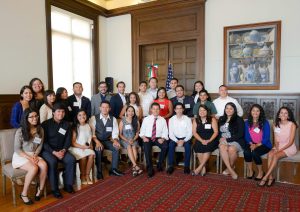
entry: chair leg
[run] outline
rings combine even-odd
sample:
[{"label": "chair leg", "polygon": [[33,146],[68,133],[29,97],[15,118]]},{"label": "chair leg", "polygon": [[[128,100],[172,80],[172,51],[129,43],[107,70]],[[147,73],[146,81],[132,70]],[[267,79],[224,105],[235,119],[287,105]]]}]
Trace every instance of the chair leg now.
[{"label": "chair leg", "polygon": [[3,195],[6,195],[6,177],[3,173],[2,175],[2,183]]},{"label": "chair leg", "polygon": [[11,179],[12,187],[12,191],[13,201],[13,205],[16,206],[16,197],[15,184],[13,179]]}]

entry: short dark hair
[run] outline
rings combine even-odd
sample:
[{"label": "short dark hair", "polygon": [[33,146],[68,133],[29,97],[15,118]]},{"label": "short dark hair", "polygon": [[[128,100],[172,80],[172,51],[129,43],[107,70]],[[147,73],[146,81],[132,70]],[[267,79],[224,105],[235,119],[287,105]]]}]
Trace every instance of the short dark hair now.
[{"label": "short dark hair", "polygon": [[223,84],[219,86],[219,90],[221,87],[229,88],[225,85]]},{"label": "short dark hair", "polygon": [[73,85],[73,89],[75,85],[78,84],[82,86],[82,83],[80,82],[74,82]]},{"label": "short dark hair", "polygon": [[154,108],[152,107],[157,106],[160,108],[160,105],[156,102],[154,102],[152,103],[150,108]]},{"label": "short dark hair", "polygon": [[171,79],[171,81],[175,80],[178,84],[178,79],[174,77],[174,78]]},{"label": "short dark hair", "polygon": [[110,102],[106,100],[105,100],[101,102],[100,105],[101,107],[102,105],[103,104],[108,104],[110,108]]},{"label": "short dark hair", "polygon": [[52,112],[55,112],[57,110],[64,110],[65,112],[65,105],[59,102],[57,102],[53,105]]},{"label": "short dark hair", "polygon": [[177,106],[181,106],[184,110],[185,108],[185,107],[183,103],[179,102],[177,102],[176,104],[175,102],[174,109],[175,110]]},{"label": "short dark hair", "polygon": [[119,81],[116,86],[117,87],[120,85],[118,84],[123,84],[126,88],[126,86],[125,82],[121,81]]},{"label": "short dark hair", "polygon": [[184,86],[182,85],[177,85],[175,88],[175,92],[177,88],[182,88],[184,91]]},{"label": "short dark hair", "polygon": [[158,83],[158,79],[155,77],[151,77],[150,79],[149,77],[149,82],[153,79],[157,80],[156,81],[156,83]]},{"label": "short dark hair", "polygon": [[105,81],[101,81],[98,83],[98,87],[103,84],[105,84],[107,87],[107,83]]},{"label": "short dark hair", "polygon": [[140,85],[142,84],[146,84],[147,87],[148,83],[146,81],[142,81],[138,84]]}]

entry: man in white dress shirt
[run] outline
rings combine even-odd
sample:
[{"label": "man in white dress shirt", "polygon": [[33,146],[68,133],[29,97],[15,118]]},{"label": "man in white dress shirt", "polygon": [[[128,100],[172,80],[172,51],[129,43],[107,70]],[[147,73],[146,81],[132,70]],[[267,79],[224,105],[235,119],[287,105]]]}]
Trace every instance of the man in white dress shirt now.
[{"label": "man in white dress shirt", "polygon": [[163,171],[162,165],[166,155],[168,147],[168,129],[167,124],[165,119],[160,116],[159,115],[160,107],[158,103],[152,103],[151,107],[151,111],[152,115],[147,116],[143,121],[140,132],[140,136],[143,140],[144,145],[144,149],[146,161],[148,176],[149,178],[153,177],[154,173],[152,161],[152,146],[158,146],[161,150],[160,154],[159,155],[159,161],[157,165],[157,171]]},{"label": "man in white dress shirt", "polygon": [[169,120],[169,136],[170,140],[169,144],[168,161],[168,168],[167,172],[168,174],[172,174],[174,170],[174,155],[176,146],[184,146],[185,151],[184,168],[184,174],[189,174],[190,172],[190,167],[189,169],[190,163],[191,149],[192,127],[192,123],[190,118],[185,115],[183,115],[184,109],[184,105],[179,102],[174,105],[174,110],[176,114]]},{"label": "man in white dress shirt", "polygon": [[170,88],[171,88],[168,92],[167,90],[167,95],[169,99],[171,99],[176,96],[176,92],[175,89],[178,84],[178,80],[177,78],[173,78],[170,82]]},{"label": "man in white dress shirt", "polygon": [[152,95],[153,99],[156,99],[157,95],[157,93],[158,87],[157,89],[158,79],[155,77],[153,77],[149,79],[149,89],[147,91]]},{"label": "man in white dress shirt", "polygon": [[235,104],[237,108],[237,112],[240,117],[244,116],[243,115],[243,110],[241,106],[240,105],[237,100],[229,96],[228,95],[228,90],[226,85],[221,85],[219,88],[219,98],[215,99],[213,102],[217,110],[216,118],[222,117],[224,113],[225,105],[229,102],[231,102]]},{"label": "man in white dress shirt", "polygon": [[149,113],[150,107],[153,101],[154,100],[152,95],[148,92],[147,91],[147,82],[145,81],[141,81],[139,87],[139,92],[138,94],[140,98],[140,103],[142,107],[143,111],[143,117],[145,117],[149,115]]}]

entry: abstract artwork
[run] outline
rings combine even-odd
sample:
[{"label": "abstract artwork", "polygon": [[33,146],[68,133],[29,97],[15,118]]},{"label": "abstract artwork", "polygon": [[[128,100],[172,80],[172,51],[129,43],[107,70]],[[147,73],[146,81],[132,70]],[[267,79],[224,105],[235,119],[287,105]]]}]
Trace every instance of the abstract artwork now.
[{"label": "abstract artwork", "polygon": [[269,120],[273,120],[277,112],[277,100],[275,99],[260,99],[260,104],[263,108],[265,113],[266,118]]}]

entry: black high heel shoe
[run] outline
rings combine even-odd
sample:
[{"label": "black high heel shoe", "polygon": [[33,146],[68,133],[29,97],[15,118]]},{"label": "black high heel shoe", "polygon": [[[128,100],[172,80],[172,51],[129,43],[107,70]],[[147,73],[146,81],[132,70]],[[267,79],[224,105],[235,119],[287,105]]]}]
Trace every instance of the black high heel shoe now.
[{"label": "black high heel shoe", "polygon": [[[40,201],[41,197],[42,190],[40,189],[39,184],[37,184],[36,189],[35,201]],[[39,195],[36,194],[39,192]]]},{"label": "black high heel shoe", "polygon": [[268,179],[267,187],[270,187],[274,185],[275,181],[274,177],[273,179]]},{"label": "black high heel shoe", "polygon": [[262,180],[265,174],[263,171],[263,174],[261,178],[259,178],[255,177],[254,179],[255,181],[259,181]]},{"label": "black high heel shoe", "polygon": [[245,178],[249,179],[253,179],[255,175],[255,174],[254,170],[252,176],[248,176]]},{"label": "black high heel shoe", "polygon": [[[262,187],[264,187],[266,185],[266,181],[268,180],[261,179],[261,181],[257,183],[257,186]],[[263,183],[263,184],[260,183],[264,182]]]},{"label": "black high heel shoe", "polygon": [[[20,198],[21,198],[24,204],[28,205],[32,205],[33,203],[33,202],[28,196],[24,196],[21,194],[20,193]],[[28,200],[26,203],[23,198],[23,197],[27,197],[28,199]]]}]

